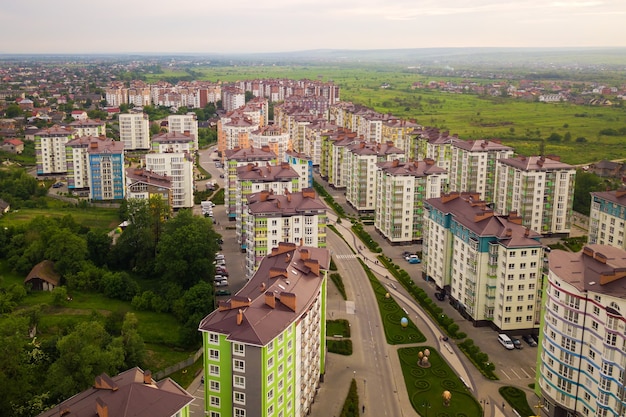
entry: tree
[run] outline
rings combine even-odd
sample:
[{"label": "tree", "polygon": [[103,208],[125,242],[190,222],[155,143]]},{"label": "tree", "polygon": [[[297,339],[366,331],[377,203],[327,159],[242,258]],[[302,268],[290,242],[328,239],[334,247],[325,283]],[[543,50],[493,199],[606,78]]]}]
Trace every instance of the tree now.
[{"label": "tree", "polygon": [[112,242],[112,238],[105,232],[90,231],[86,234],[86,241],[88,249],[88,258],[97,266],[102,266],[106,264],[109,254]]},{"label": "tree", "polygon": [[8,105],[5,111],[5,116],[8,118],[12,118],[17,117],[23,115],[23,112],[19,105],[15,103],[13,103]]},{"label": "tree", "polygon": [[122,334],[121,336],[124,349],[124,368],[127,369],[137,366],[142,366],[146,356],[145,344],[138,332],[138,319],[134,313],[126,313],[122,327]]},{"label": "tree", "polygon": [[86,240],[81,236],[74,233],[67,229],[60,229],[50,236],[45,252],[45,257],[55,263],[55,270],[62,275],[78,272],[82,266],[82,262],[86,260],[89,253]]},{"label": "tree", "polygon": [[186,346],[193,346],[199,343],[200,339],[198,330],[198,325],[202,319],[214,309],[214,301],[213,284],[205,282],[200,282],[189,289],[180,299],[175,302],[173,310],[176,317],[182,324],[181,331],[181,341]]},{"label": "tree", "polygon": [[46,386],[51,393],[53,400],[60,401],[85,389],[93,384],[95,376],[105,372],[111,375],[116,375],[124,364],[124,350],[121,340],[113,340],[99,321],[86,321],[77,325],[74,331],[65,336],[58,341],[57,346],[59,357],[49,368],[46,380]]},{"label": "tree", "polygon": [[213,229],[211,221],[202,217],[193,216],[190,210],[184,210],[179,212],[177,216],[167,222],[164,226],[163,233],[158,244],[155,267],[155,271],[160,275],[162,280],[178,283],[186,290],[202,280],[206,281],[213,275],[214,269],[213,261],[214,255],[217,251],[217,235]]}]

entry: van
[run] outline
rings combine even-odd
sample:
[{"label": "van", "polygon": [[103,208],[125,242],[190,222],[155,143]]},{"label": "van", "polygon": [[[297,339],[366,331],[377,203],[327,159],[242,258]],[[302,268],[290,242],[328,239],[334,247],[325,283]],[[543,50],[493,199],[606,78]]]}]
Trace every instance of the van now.
[{"label": "van", "polygon": [[515,347],[512,341],[508,335],[504,334],[499,334],[498,336],[498,340],[506,349],[511,350],[515,349]]}]

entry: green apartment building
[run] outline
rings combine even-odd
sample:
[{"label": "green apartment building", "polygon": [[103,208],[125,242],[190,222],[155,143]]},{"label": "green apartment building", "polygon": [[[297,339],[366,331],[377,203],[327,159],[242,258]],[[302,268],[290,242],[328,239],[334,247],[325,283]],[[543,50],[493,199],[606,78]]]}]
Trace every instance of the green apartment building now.
[{"label": "green apartment building", "polygon": [[203,337],[205,392],[205,414],[212,417],[304,416],[308,414],[325,367],[325,348],[326,330],[325,325],[327,272],[330,264],[330,252],[325,249],[281,243],[261,262],[257,271],[244,288],[229,300],[220,302],[218,308],[202,320],[199,327]]}]

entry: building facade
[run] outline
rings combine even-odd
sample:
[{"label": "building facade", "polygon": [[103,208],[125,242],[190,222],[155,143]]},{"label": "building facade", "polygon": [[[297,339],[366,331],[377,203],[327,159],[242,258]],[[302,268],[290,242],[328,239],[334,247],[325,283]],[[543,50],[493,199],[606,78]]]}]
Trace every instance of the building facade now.
[{"label": "building facade", "polygon": [[37,170],[37,175],[46,175],[65,174],[67,171],[67,158],[65,146],[70,140],[74,138],[74,130],[56,126],[53,127],[37,131],[34,135]]},{"label": "building facade", "polygon": [[429,280],[433,280],[438,288],[449,294],[451,302],[464,317],[478,325],[488,325],[499,331],[532,331],[540,326],[540,309],[541,279],[543,267],[543,247],[539,239],[542,235],[522,226],[522,218],[513,213],[502,215],[497,214],[475,193],[464,193],[453,192],[425,201],[423,249],[423,268]]},{"label": "building facade", "polygon": [[626,310],[626,291],[623,286],[626,275],[626,252],[622,249],[604,245],[590,244],[577,253],[554,250],[548,255],[549,270],[545,280],[544,301],[545,308],[540,335],[539,365],[537,369],[536,391],[543,399],[543,413],[551,417],[570,416],[622,416],[626,411],[626,382],[624,378],[626,361],[625,318],[622,309]]},{"label": "building facade", "polygon": [[626,188],[613,191],[597,192],[591,193],[592,199],[591,204],[588,243],[595,244],[607,245],[626,250],[626,241],[624,237],[626,230]]},{"label": "building facade", "polygon": [[145,168],[150,171],[171,178],[172,208],[176,209],[193,207],[194,203],[193,194],[194,189],[193,178],[193,157],[188,153],[179,152],[173,153],[149,153],[145,155]]},{"label": "building facade", "polygon": [[503,213],[515,211],[522,217],[524,226],[543,234],[569,234],[571,230],[573,208],[574,186],[576,171],[575,167],[561,162],[556,158],[549,158],[541,156],[518,156],[509,158],[499,158],[496,163],[496,189],[494,194],[496,211]]},{"label": "building facade", "polygon": [[459,141],[451,144],[452,159],[450,165],[450,190],[461,192],[475,192],[479,193],[481,199],[491,203],[494,202],[496,163],[497,159],[510,158],[514,155],[514,149],[495,141],[479,140],[477,141]]},{"label": "building facade", "polygon": [[150,122],[147,114],[139,113],[123,113],[118,115],[119,121],[119,125],[120,139],[124,144],[126,150],[146,150],[150,149]]},{"label": "building facade", "polygon": [[218,308],[202,320],[198,327],[203,336],[205,392],[205,414],[210,417],[253,417],[286,416],[303,417],[309,413],[321,377],[325,371],[326,331],[326,286],[330,257],[328,250],[310,247],[299,247],[294,244],[280,243],[262,261],[256,273],[238,293],[227,301],[220,301]]},{"label": "building facade", "polygon": [[89,165],[89,184],[90,198],[95,201],[120,200],[125,198],[126,184],[124,153],[124,146],[122,142],[109,140],[96,140],[91,142],[87,149]]},{"label": "building facade", "polygon": [[320,200],[312,188],[305,188],[301,192],[293,193],[288,192],[283,195],[276,195],[268,191],[262,191],[258,193],[248,195],[243,209],[242,230],[242,238],[246,251],[246,275],[250,278],[264,257],[280,242],[302,244],[309,246],[326,248],[326,241],[327,209],[325,204]]},{"label": "building facade", "polygon": [[196,114],[192,112],[182,115],[170,115],[167,117],[168,125],[168,132],[173,133],[189,134],[193,138],[192,149],[195,150],[199,149],[198,142],[198,122]]},{"label": "building facade", "polygon": [[408,243],[421,240],[423,236],[424,210],[424,200],[438,197],[447,190],[447,171],[435,165],[433,160],[402,162],[395,160],[390,162],[382,162],[378,163],[377,177],[375,191],[376,196],[375,227],[390,243]]},{"label": "building facade", "polygon": [[285,162],[289,163],[292,168],[298,172],[300,179],[300,183],[302,188],[309,188],[313,187],[313,161],[308,155],[293,151],[287,151],[285,154]]}]

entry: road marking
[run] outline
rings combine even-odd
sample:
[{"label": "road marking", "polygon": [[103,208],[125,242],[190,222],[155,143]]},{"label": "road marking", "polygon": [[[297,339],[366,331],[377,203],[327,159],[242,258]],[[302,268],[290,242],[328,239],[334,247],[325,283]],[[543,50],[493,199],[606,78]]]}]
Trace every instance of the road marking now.
[{"label": "road marking", "polygon": [[532,377],[523,369],[525,368],[521,368],[521,371],[525,374],[527,378],[528,378]]},{"label": "road marking", "polygon": [[502,374],[506,376],[507,378],[507,379],[511,380],[512,378],[508,376],[508,374],[502,370],[501,369]]},{"label": "road marking", "polygon": [[519,375],[517,374],[513,368],[511,368],[511,372],[519,379],[521,379]]},{"label": "road marking", "polygon": [[337,259],[353,259],[358,257],[358,255],[354,254],[338,254],[340,255],[335,255]]}]

